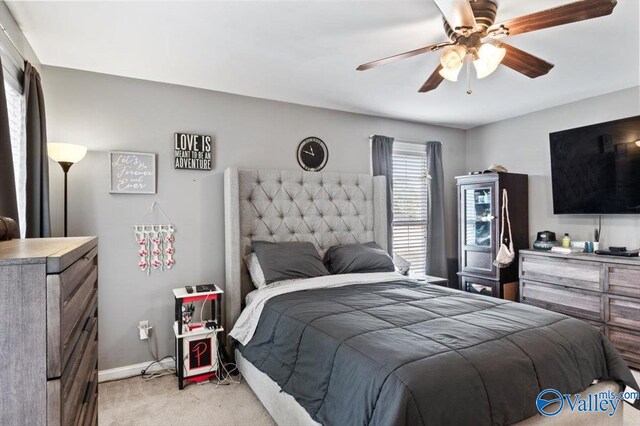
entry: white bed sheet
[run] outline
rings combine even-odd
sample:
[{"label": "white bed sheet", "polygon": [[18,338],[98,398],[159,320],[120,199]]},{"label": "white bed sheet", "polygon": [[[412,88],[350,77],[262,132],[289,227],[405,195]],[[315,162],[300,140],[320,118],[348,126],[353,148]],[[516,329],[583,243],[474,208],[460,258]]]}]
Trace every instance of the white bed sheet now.
[{"label": "white bed sheet", "polygon": [[305,279],[289,280],[273,283],[262,289],[251,292],[250,294],[254,294],[250,302],[242,312],[235,325],[229,335],[244,345],[248,344],[254,334],[265,303],[273,297],[291,292],[325,288],[338,287],[359,284],[394,281],[400,279],[406,279],[406,277],[396,272],[379,272],[377,273],[343,274],[337,275],[330,275]]}]

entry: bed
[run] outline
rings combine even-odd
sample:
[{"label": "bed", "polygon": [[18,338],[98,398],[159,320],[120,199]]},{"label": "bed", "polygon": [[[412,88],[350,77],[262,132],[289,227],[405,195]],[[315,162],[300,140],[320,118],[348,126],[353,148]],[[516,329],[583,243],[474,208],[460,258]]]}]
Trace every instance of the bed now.
[{"label": "bed", "polygon": [[359,174],[237,169],[225,170],[226,274],[225,303],[225,328],[231,332],[236,362],[245,379],[278,424],[514,424],[566,424],[571,423],[622,424],[622,404],[612,416],[563,410],[553,418],[537,415],[535,396],[549,386],[565,393],[612,391],[616,393],[626,386],[638,387],[620,356],[598,330],[578,320],[536,308],[411,281],[395,273],[351,274],[312,278],[296,282],[283,282],[258,291],[246,308],[243,300],[254,288],[243,261],[255,241],[309,241],[322,253],[334,246],[374,241],[386,249],[386,224],[384,178]]}]

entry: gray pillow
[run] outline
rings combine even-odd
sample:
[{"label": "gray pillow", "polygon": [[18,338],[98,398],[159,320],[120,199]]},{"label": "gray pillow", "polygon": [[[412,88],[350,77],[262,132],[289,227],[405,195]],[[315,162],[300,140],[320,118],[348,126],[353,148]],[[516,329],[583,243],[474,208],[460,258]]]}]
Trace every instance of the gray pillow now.
[{"label": "gray pillow", "polygon": [[266,284],[269,284],[276,281],[299,278],[310,278],[329,274],[313,244],[309,242],[286,242],[276,243],[260,241],[253,241],[252,247],[257,256],[264,275]]},{"label": "gray pillow", "polygon": [[361,273],[374,272],[391,272],[395,271],[395,266],[390,256],[374,242],[363,244],[352,244],[332,247],[325,253],[324,263],[328,270],[333,274]]}]

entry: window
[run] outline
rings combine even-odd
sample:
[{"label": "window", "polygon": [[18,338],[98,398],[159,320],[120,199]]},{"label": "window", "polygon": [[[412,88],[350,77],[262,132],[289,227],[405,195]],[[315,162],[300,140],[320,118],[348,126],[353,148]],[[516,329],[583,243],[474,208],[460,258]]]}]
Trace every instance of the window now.
[{"label": "window", "polygon": [[24,113],[24,103],[22,94],[6,81],[4,83],[7,102],[8,113],[15,179],[19,218],[22,237],[24,237],[26,208],[26,149],[23,135]]},{"label": "window", "polygon": [[24,239],[26,229],[25,225],[26,209],[26,153],[25,108],[22,84],[24,76],[24,60],[20,52],[3,26],[0,24],[0,54],[4,77],[4,85],[6,97],[15,178],[19,220],[20,224],[21,235]]},{"label": "window", "polygon": [[426,251],[426,235],[428,179],[427,160],[425,147],[421,145],[395,142],[393,153],[393,210],[394,214],[393,227],[393,247],[394,253],[399,255],[411,262],[411,272],[425,273]]}]

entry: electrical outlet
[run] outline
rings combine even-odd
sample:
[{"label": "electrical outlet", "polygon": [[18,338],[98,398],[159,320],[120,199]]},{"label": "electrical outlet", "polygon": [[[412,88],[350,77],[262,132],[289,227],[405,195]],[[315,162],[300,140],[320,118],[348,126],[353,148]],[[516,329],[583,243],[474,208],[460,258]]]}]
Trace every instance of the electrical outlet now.
[{"label": "electrical outlet", "polygon": [[138,327],[140,340],[144,340],[148,339],[149,335],[149,330],[153,327],[149,326],[149,321],[147,320],[142,320],[144,321],[140,321]]}]

